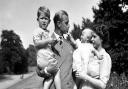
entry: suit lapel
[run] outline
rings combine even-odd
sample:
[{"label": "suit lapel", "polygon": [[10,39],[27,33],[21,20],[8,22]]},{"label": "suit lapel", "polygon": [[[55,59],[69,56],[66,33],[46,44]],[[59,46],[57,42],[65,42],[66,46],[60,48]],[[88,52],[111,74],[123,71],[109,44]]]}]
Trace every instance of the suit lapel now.
[{"label": "suit lapel", "polygon": [[56,38],[55,34],[53,33],[51,36],[51,38]]},{"label": "suit lapel", "polygon": [[[57,43],[56,43],[54,47],[58,52],[58,53],[60,57],[61,47],[61,46],[59,42]],[[56,37],[54,33],[51,35],[51,37],[56,39]]]},{"label": "suit lapel", "polygon": [[[72,53],[68,52],[71,51],[70,45],[69,44],[67,40],[63,38],[63,41],[61,45],[60,46],[60,42],[59,42],[54,46],[57,51],[58,51],[59,55],[56,55],[56,59],[58,60],[58,67],[62,67],[61,66],[65,60],[68,60],[64,58],[68,58],[66,57]],[[52,37],[56,38],[55,34],[53,33]]]},{"label": "suit lapel", "polygon": [[[60,60],[58,60],[59,62],[58,63],[58,67],[61,67],[62,66],[64,62],[68,60],[67,57],[68,59],[67,55],[68,56],[71,54],[72,55],[70,51],[71,51],[71,49],[67,40],[65,39],[63,39],[63,44],[62,42],[60,54],[61,56]],[[65,60],[65,58],[66,58],[66,59]]]}]

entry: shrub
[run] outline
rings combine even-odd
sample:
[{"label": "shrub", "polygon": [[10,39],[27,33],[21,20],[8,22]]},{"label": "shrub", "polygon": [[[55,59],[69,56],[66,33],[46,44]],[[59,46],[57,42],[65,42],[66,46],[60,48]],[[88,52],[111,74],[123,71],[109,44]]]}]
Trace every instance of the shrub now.
[{"label": "shrub", "polygon": [[128,89],[128,80],[125,74],[126,73],[121,73],[123,74],[119,75],[115,72],[113,72],[110,77],[110,79],[107,85],[106,89]]}]

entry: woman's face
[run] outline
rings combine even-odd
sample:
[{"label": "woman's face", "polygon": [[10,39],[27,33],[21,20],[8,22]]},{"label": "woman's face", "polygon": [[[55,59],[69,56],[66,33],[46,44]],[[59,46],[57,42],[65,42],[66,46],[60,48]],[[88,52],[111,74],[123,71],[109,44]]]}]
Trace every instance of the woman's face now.
[{"label": "woman's face", "polygon": [[98,49],[101,45],[102,47],[102,41],[100,37],[101,36],[99,36],[95,33],[93,33],[92,40],[91,38],[94,48]]}]

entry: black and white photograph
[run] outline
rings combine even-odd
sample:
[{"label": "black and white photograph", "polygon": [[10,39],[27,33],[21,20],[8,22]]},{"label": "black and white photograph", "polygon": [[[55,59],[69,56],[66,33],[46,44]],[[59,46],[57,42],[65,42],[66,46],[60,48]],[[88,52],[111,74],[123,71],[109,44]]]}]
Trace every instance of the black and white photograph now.
[{"label": "black and white photograph", "polygon": [[127,89],[128,87],[128,23],[128,0],[0,0],[0,89]]}]

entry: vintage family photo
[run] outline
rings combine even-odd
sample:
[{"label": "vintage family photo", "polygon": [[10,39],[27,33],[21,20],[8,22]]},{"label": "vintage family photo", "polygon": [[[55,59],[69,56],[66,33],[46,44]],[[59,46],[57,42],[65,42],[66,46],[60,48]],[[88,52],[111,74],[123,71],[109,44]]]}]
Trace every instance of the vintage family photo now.
[{"label": "vintage family photo", "polygon": [[127,89],[128,87],[128,23],[128,0],[0,0],[0,89]]}]

